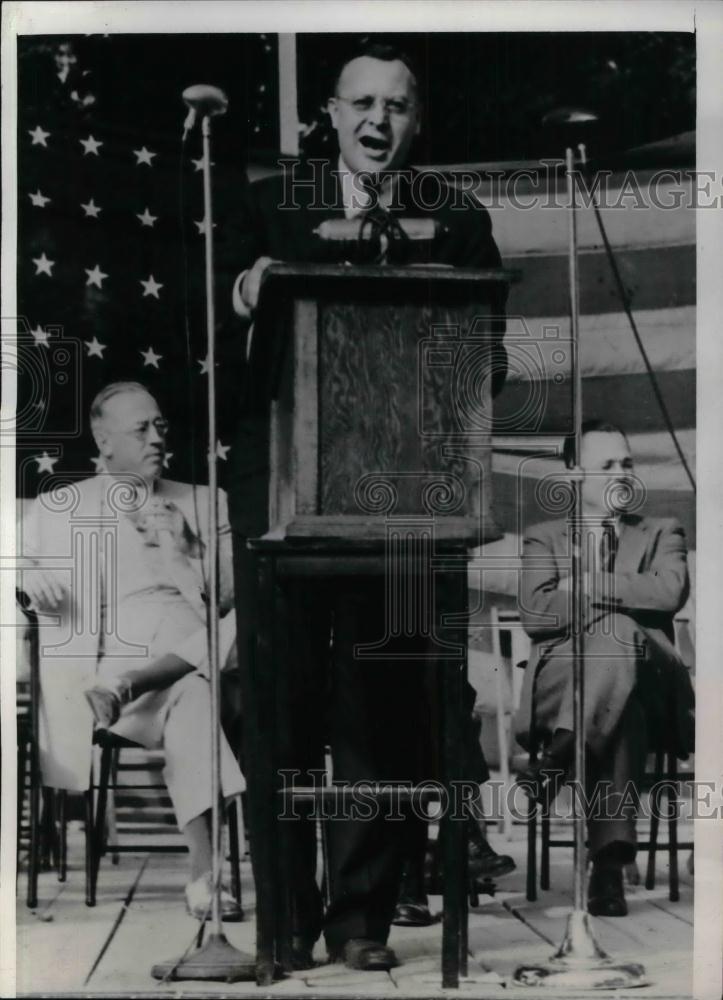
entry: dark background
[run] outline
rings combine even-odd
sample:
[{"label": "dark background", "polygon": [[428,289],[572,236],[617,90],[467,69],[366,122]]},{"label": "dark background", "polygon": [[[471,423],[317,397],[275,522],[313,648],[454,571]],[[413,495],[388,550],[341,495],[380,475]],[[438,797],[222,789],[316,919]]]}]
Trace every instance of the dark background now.
[{"label": "dark background", "polygon": [[[416,162],[437,164],[531,159],[561,155],[555,136],[539,126],[543,115],[558,106],[583,106],[601,116],[601,147],[607,152],[617,152],[695,128],[695,37],[689,34],[645,32],[575,32],[562,34],[542,33],[425,33],[382,36],[405,49],[418,67],[425,117],[422,139],[416,151]],[[319,106],[325,101],[339,66],[361,35],[299,35],[298,46],[300,120],[307,124],[317,123],[314,146],[324,148],[328,133]]]}]

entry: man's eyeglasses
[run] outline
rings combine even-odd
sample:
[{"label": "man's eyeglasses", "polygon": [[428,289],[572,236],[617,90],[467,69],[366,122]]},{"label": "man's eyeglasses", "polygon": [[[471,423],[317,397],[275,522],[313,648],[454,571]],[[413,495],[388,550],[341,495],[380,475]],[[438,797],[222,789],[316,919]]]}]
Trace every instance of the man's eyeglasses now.
[{"label": "man's eyeglasses", "polygon": [[[381,98],[380,102],[385,114],[395,117],[406,117],[410,115],[416,106],[415,101],[405,98]],[[361,116],[370,112],[377,103],[377,99],[371,96],[367,96],[352,98],[337,96],[336,100],[342,101],[350,106],[357,115]]]},{"label": "man's eyeglasses", "polygon": [[169,429],[169,422],[161,417],[151,422],[146,421],[124,432],[125,433],[134,437],[140,441],[147,439],[153,427],[159,436],[165,438]]}]

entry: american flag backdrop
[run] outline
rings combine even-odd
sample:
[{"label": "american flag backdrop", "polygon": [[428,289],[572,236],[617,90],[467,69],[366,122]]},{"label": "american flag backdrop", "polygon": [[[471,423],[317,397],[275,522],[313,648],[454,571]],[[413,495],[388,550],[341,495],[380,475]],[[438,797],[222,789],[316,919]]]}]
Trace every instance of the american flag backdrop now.
[{"label": "american flag backdrop", "polygon": [[[18,186],[18,299],[19,305],[18,494],[31,497],[55,475],[82,477],[93,473],[95,448],[87,429],[87,409],[98,388],[115,379],[141,380],[154,392],[170,422],[168,477],[204,481],[207,451],[201,150],[198,130],[190,135],[181,170],[182,89],[195,82],[221,86],[229,95],[229,113],[214,120],[214,186],[217,277],[235,274],[232,241],[224,241],[225,227],[245,186],[247,165],[272,165],[279,151],[277,37],[263,34],[24,37],[19,43]],[[633,178],[645,203],[658,166],[683,167],[665,183],[686,196],[675,209],[622,207],[603,212],[637,321],[674,426],[691,467],[695,457],[695,212],[690,206],[692,130],[676,137],[664,129],[694,128],[689,84],[696,77],[693,39],[637,36],[617,40],[620,67],[649,66],[638,82],[646,111],[639,138],[669,137],[667,154],[651,149]],[[614,415],[628,429],[653,514],[677,514],[695,545],[695,497],[665,428],[589,209],[580,213],[582,344],[585,416]],[[510,291],[507,344],[511,359],[507,383],[494,408],[498,434],[509,435],[509,420],[529,394],[528,376],[515,365],[514,325],[521,316],[536,341],[551,327],[568,330],[566,209],[536,203],[520,212],[498,188],[483,181],[476,194],[490,209],[494,233],[506,265],[520,270],[523,278]],[[517,144],[514,133],[504,141],[483,110],[507,93],[493,81],[464,75],[424,94],[430,105],[422,134],[435,138],[428,155],[548,155],[552,148]],[[298,35],[297,46],[302,152],[331,156],[331,138],[318,112],[322,95],[328,92],[331,65],[353,42],[351,36]],[[223,362],[218,366],[219,470],[223,486],[238,399],[239,372],[232,346],[239,333],[226,301],[216,297]],[[519,483],[537,484],[545,469],[499,447],[493,462],[498,523],[517,534],[521,508],[536,508]],[[535,93],[515,53],[536,51],[536,36],[494,36],[464,38],[469,65],[486,52]],[[569,381],[551,368],[540,380],[545,416],[537,432],[561,435],[569,425]],[[460,45],[458,35],[406,36],[428,76],[439,79],[438,62]],[[593,36],[584,93],[601,110],[613,99],[593,71],[614,39],[604,33]],[[465,108],[469,135],[496,136],[502,144],[459,149],[448,141],[458,127],[439,110],[447,101]],[[578,93],[567,77],[548,81],[547,101]],[[610,180],[612,198],[629,183],[625,156]],[[661,116],[651,133],[647,106],[661,95]],[[531,103],[520,98],[519,114],[539,111],[539,94]],[[634,121],[615,141],[632,141]],[[189,317],[190,357],[185,348],[186,304]],[[598,136],[598,152],[610,151]]]},{"label": "american flag backdrop", "polygon": [[[215,235],[220,235],[246,182],[245,166],[250,150],[256,157],[277,147],[276,38],[272,35],[118,36],[20,38],[18,130],[18,390],[17,425],[18,495],[28,497],[49,485],[54,475],[76,478],[93,474],[97,452],[87,429],[89,403],[103,384],[120,379],[141,381],[153,392],[171,424],[166,475],[174,479],[203,481],[206,475],[206,357],[203,270],[203,213],[200,128],[190,133],[182,158],[181,133],[186,110],[179,95],[189,83],[206,82],[221,86],[230,97],[229,114],[214,120],[213,137]],[[219,466],[222,485],[234,414],[234,366],[219,364]],[[218,303],[218,320],[222,327],[229,304]],[[189,331],[190,357],[186,353],[186,325]]]}]

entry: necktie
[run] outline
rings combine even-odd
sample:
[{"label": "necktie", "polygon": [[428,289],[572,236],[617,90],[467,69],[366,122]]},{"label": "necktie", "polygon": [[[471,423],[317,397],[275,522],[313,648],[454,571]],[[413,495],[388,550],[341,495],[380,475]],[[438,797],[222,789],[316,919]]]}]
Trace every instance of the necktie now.
[{"label": "necktie", "polygon": [[[385,263],[389,255],[396,262],[403,260],[405,254],[402,249],[408,242],[408,237],[394,217],[380,202],[384,185],[393,183],[393,178],[383,178],[373,181],[369,175],[360,175],[360,183],[369,200],[368,206],[361,214],[362,221],[360,226],[358,254],[362,263]],[[369,236],[370,253],[366,254],[363,248],[364,236]]]},{"label": "necktie", "polygon": [[600,543],[600,566],[602,571],[609,573],[613,571],[616,557],[618,542],[614,522],[610,519],[603,521],[603,531]]}]

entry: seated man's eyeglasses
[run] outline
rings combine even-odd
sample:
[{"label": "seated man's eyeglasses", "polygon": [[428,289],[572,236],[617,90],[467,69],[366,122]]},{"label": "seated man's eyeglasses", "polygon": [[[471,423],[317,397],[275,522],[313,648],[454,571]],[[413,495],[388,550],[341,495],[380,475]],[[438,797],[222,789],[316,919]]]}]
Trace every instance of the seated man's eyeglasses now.
[{"label": "seated man's eyeglasses", "polygon": [[148,436],[152,426],[156,431],[160,437],[166,437],[169,429],[169,424],[167,420],[159,418],[151,422],[145,421],[124,432],[140,440],[145,440]]},{"label": "seated man's eyeglasses", "polygon": [[[406,98],[382,98],[380,100],[384,113],[396,117],[406,117],[415,109],[415,102]],[[349,105],[354,112],[361,116],[371,111],[377,103],[377,99],[371,96],[364,96],[351,98],[337,95],[336,99]]]}]

